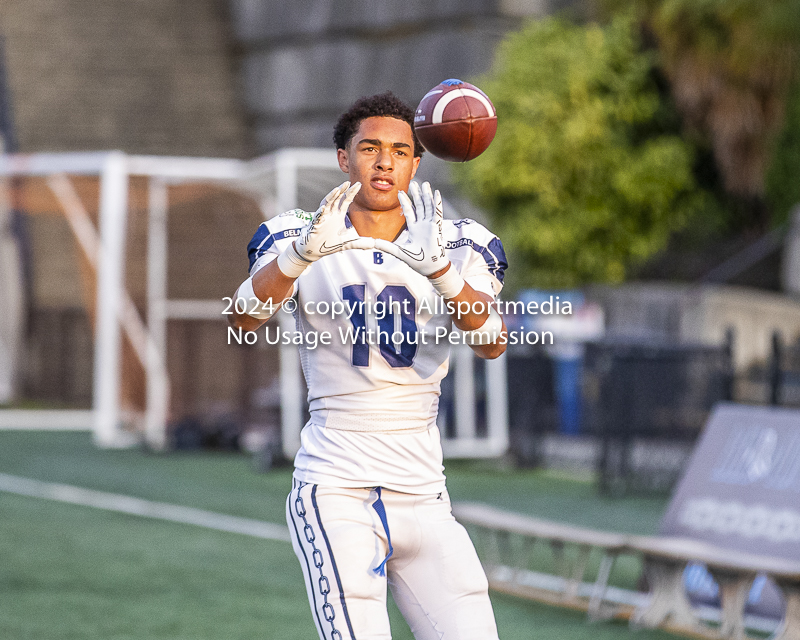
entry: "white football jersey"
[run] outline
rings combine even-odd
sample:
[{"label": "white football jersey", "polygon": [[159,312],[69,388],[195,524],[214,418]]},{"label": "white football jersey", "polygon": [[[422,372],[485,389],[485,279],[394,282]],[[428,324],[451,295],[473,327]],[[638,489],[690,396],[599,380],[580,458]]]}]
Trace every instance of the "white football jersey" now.
[{"label": "white football jersey", "polygon": [[[314,333],[316,338],[299,347],[311,417],[301,435],[302,446],[295,459],[295,478],[309,483],[350,488],[376,486],[412,493],[436,493],[444,489],[441,445],[436,421],[441,380],[448,371],[451,319],[428,279],[387,253],[373,250],[350,250],[329,255],[312,264],[296,281],[296,330],[305,334]],[[475,289],[496,298],[501,290],[506,261],[501,241],[480,224],[468,219],[443,221],[447,256],[465,280]],[[261,224],[248,247],[252,274],[276,257],[298,236],[310,215],[299,210],[288,212]],[[395,242],[402,243],[408,238],[405,230]],[[346,219],[351,234],[358,235]]]}]

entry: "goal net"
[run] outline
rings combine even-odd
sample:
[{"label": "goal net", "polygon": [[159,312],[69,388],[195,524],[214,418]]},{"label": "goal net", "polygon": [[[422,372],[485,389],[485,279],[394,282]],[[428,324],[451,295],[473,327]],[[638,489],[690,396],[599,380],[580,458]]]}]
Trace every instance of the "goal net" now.
[{"label": "goal net", "polygon": [[[136,156],[115,152],[15,155],[0,156],[0,171],[6,208],[20,213],[25,221],[28,253],[22,271],[27,287],[26,347],[15,386],[27,396],[68,410],[44,412],[0,410],[0,425],[14,424],[38,428],[89,426],[99,447],[123,447],[143,441],[159,450],[181,438],[216,438],[218,446],[239,435],[243,426],[280,445],[285,456],[292,456],[299,446],[299,432],[305,420],[305,389],[295,345],[229,345],[225,323],[226,296],[230,296],[247,274],[246,245],[260,222],[295,207],[313,211],[331,187],[343,180],[333,151],[313,149],[285,149],[254,160]],[[462,457],[502,456],[508,446],[504,360],[477,365],[468,348],[454,351],[446,415],[446,453]],[[280,313],[270,321],[293,329],[292,315]]]}]

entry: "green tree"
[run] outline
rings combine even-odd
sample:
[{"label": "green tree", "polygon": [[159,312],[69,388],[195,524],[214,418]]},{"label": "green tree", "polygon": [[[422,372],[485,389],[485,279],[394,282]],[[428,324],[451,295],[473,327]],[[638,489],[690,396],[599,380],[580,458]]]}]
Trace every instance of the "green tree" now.
[{"label": "green tree", "polygon": [[767,228],[770,223],[770,211],[765,202],[765,176],[769,165],[772,140],[782,127],[786,97],[796,72],[800,50],[800,2],[796,0],[604,0],[611,9],[635,10],[655,38],[659,54],[659,63],[669,79],[674,100],[684,119],[687,130],[696,134],[710,145],[726,191],[744,205],[745,216],[738,226]]},{"label": "green tree", "polygon": [[594,25],[582,28],[554,18],[533,22],[501,43],[491,72],[477,82],[494,101],[498,116],[498,134],[483,156],[456,168],[456,178],[472,195],[475,201],[492,213],[493,223],[513,257],[511,274],[515,286],[568,287],[588,282],[620,282],[628,270],[664,248],[672,232],[683,227],[704,199],[692,176],[692,147],[677,136],[657,132],[661,100],[652,79],[653,56],[641,52],[632,18],[618,17],[605,27]]},{"label": "green tree", "polygon": [[766,188],[767,192],[767,197],[772,209],[774,223],[780,223],[786,221],[794,205],[800,204],[800,83],[798,83],[791,93],[787,104],[785,124],[775,143],[770,167],[768,171]]}]

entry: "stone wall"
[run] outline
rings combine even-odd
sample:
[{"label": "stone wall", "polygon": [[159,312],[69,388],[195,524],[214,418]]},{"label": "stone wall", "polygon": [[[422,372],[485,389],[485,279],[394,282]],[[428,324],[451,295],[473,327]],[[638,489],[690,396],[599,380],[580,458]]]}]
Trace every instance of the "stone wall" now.
[{"label": "stone wall", "polygon": [[447,78],[471,79],[489,69],[497,43],[508,32],[520,27],[524,17],[542,15],[557,7],[546,0],[437,0],[397,2],[389,0],[312,0],[294,3],[277,0],[231,0],[233,29],[242,49],[242,76],[247,110],[253,121],[256,147],[260,153],[286,146],[331,146],[332,129],[339,114],[358,97],[391,90],[414,107],[427,90]]},{"label": "stone wall", "polygon": [[224,0],[137,0],[0,0],[0,35],[4,36],[9,86],[19,148],[22,152],[120,149],[129,153],[242,157],[248,155],[248,137],[239,93]]}]

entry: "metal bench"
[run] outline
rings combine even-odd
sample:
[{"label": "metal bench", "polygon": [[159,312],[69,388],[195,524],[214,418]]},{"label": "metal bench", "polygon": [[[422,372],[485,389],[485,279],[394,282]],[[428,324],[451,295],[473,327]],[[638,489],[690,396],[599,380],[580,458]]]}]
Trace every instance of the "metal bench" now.
[{"label": "metal bench", "polygon": [[[744,608],[749,590],[757,574],[768,574],[782,590],[787,603],[784,620],[773,636],[773,640],[800,640],[800,561],[744,553],[687,538],[626,535],[573,526],[525,516],[478,503],[457,503],[452,506],[455,517],[484,540],[485,555],[484,562],[491,587],[497,590],[554,604],[587,610],[591,619],[613,616],[630,618],[632,626],[652,628],[656,627],[700,637],[746,639]],[[684,570],[691,561],[704,563],[720,587],[721,610],[718,628],[702,624],[686,597],[683,581]],[[641,556],[650,589],[649,595],[627,592],[627,597],[621,597],[617,588],[612,608],[606,597],[610,590],[608,581],[615,559],[624,554]],[[528,569],[536,540],[545,541],[551,548],[560,570],[556,576],[544,574]],[[603,554],[596,576],[591,586],[583,582],[592,548]],[[578,551],[573,561],[568,561],[564,550],[567,545],[574,545]],[[520,539],[514,547],[512,536]]]},{"label": "metal bench", "polygon": [[633,624],[646,627],[666,626],[691,631],[702,631],[708,628],[702,626],[689,605],[683,586],[683,573],[688,562],[704,563],[720,587],[721,613],[720,625],[717,634],[725,638],[745,638],[744,609],[752,582],[758,574],[766,574],[773,578],[782,591],[786,602],[786,612],[780,629],[773,635],[773,640],[800,640],[800,561],[743,553],[687,538],[629,536],[627,547],[632,552],[641,553],[644,559],[644,569],[651,591],[649,602],[637,610],[631,620]]},{"label": "metal bench", "polygon": [[[587,609],[592,619],[603,617],[601,608],[608,585],[608,579],[617,556],[625,550],[627,536],[620,534],[600,531],[539,519],[497,509],[487,505],[475,503],[455,503],[453,507],[453,514],[460,522],[474,528],[484,540],[487,556],[485,560],[487,574],[492,588],[512,594],[575,608]],[[528,566],[537,539],[549,545],[559,571],[556,577],[530,570]],[[599,549],[602,556],[596,578],[588,594],[583,587],[588,563],[592,549]],[[565,548],[568,544],[577,548],[575,558],[569,558]],[[517,535],[522,541],[515,550],[511,543],[511,535]]]}]

